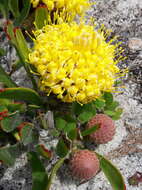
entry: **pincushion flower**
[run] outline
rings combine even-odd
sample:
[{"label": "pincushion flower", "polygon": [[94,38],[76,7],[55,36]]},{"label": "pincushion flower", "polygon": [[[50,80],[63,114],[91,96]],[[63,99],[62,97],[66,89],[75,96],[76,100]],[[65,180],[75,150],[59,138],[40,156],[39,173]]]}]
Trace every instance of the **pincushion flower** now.
[{"label": "pincushion flower", "polygon": [[37,7],[40,2],[45,4],[46,5],[48,10],[50,11],[55,10],[60,10],[61,12],[61,10],[65,13],[66,17],[67,15],[71,17],[74,17],[76,14],[81,15],[87,10],[85,9],[88,9],[90,5],[89,0],[31,0],[31,4],[32,3],[34,8]]},{"label": "pincushion flower", "polygon": [[35,37],[34,42],[34,46],[29,56],[29,63],[35,66],[40,77],[39,84],[41,90],[45,91],[48,95],[51,93],[55,94],[56,96],[64,102],[72,102],[76,101],[83,104],[87,103],[101,96],[104,91],[110,92],[114,90],[114,85],[116,77],[117,78],[120,71],[116,64],[120,59],[116,60],[116,56],[118,48],[118,45],[112,45],[111,42],[106,42],[103,32],[99,32],[94,30],[94,26],[74,23],[69,24],[63,23],[59,25],[47,25],[40,30],[34,32]]}]

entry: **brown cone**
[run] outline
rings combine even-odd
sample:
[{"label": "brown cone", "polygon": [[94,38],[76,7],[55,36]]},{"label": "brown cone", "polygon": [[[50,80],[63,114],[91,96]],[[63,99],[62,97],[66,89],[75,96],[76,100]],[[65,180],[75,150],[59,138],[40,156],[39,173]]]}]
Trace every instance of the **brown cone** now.
[{"label": "brown cone", "polygon": [[115,133],[115,128],[114,121],[108,116],[104,114],[98,114],[90,120],[87,125],[87,128],[90,128],[97,124],[99,125],[99,129],[93,133],[89,135],[91,141],[92,141],[99,144],[104,144],[112,140]]},{"label": "brown cone", "polygon": [[82,180],[88,180],[96,175],[96,174],[99,170],[99,161],[95,153],[88,150],[78,150],[80,151],[76,151],[72,157],[70,162],[70,166],[71,172],[74,177],[79,179]]}]

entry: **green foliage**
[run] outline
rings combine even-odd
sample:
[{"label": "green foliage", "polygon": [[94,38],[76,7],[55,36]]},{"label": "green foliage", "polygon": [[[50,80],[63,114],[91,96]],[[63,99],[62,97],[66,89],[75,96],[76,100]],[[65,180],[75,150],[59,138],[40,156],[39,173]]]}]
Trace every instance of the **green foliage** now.
[{"label": "green foliage", "polygon": [[0,0],[0,11],[6,19],[7,17],[8,19],[8,12],[9,10],[8,5],[8,1],[10,0]]},{"label": "green foliage", "polygon": [[12,1],[14,0],[9,0],[8,5],[10,10],[15,18],[16,18],[20,16],[19,7],[19,0],[16,0]]},{"label": "green foliage", "polygon": [[96,125],[92,127],[81,132],[81,134],[83,137],[89,135],[93,133],[99,129],[99,125]]},{"label": "green foliage", "polygon": [[28,155],[28,159],[30,162],[30,163],[32,170],[32,179],[33,181],[32,186],[32,190],[46,190],[46,188],[48,181],[48,176],[46,172],[45,168],[42,163],[37,154],[38,153],[33,152],[29,152]]},{"label": "green foliage", "polygon": [[62,137],[61,139],[59,139],[56,149],[56,151],[57,155],[61,157],[61,158],[65,157],[68,153],[69,150],[68,150],[67,146],[64,141]]},{"label": "green foliage", "polygon": [[21,120],[18,112],[17,112],[13,114],[12,114],[9,116],[4,118],[0,123],[2,130],[6,132],[11,132],[15,129],[21,124],[22,120]]},{"label": "green foliage", "polygon": [[42,104],[42,101],[39,95],[33,90],[29,88],[26,88],[18,87],[16,88],[6,88],[1,92],[0,93],[0,99],[4,99],[6,98],[12,100],[13,100],[13,99],[18,101],[19,100],[27,102],[31,104],[40,105]]},{"label": "green foliage", "polygon": [[21,30],[22,29],[17,28],[15,32],[15,36],[17,43],[17,45],[16,45],[18,52],[19,50],[20,56],[22,57],[22,61],[23,59],[26,63],[26,59],[28,59],[29,51],[26,40],[25,39]]},{"label": "green foliage", "polygon": [[81,113],[78,117],[79,121],[83,123],[87,122],[89,120],[93,117],[94,114],[91,112],[89,112],[85,111]]},{"label": "green foliage", "polygon": [[109,161],[105,158],[102,156],[98,154],[97,155],[98,157],[100,162],[100,166],[105,175],[109,181],[113,188],[113,190],[126,190],[125,187],[124,181],[122,176],[118,169]]},{"label": "green foliage", "polygon": [[103,98],[104,98],[106,106],[107,105],[108,105],[112,103],[113,101],[113,95],[109,92],[104,92]]},{"label": "green foliage", "polygon": [[55,125],[57,129],[62,131],[65,127],[66,125],[66,121],[60,117],[57,117],[55,121]]},{"label": "green foliage", "polygon": [[46,190],[50,190],[50,189],[52,182],[53,181],[55,176],[57,172],[64,162],[66,158],[66,157],[59,159],[54,166],[51,171],[51,173],[49,177],[48,184],[46,188]]},{"label": "green foliage", "polygon": [[29,13],[31,5],[30,0],[23,0],[22,5],[23,3],[23,7],[19,16],[17,17],[16,18],[14,24],[16,26],[20,26],[24,20],[25,20]]},{"label": "green foliage", "polygon": [[51,151],[50,151],[42,144],[40,144],[36,146],[36,150],[38,154],[47,159],[51,159],[52,155]]},{"label": "green foliage", "polygon": [[35,24],[37,29],[40,29],[48,23],[48,17],[49,13],[47,9],[48,8],[42,7],[38,7],[35,12]]},{"label": "green foliage", "polygon": [[37,140],[37,136],[34,132],[33,129],[33,125],[30,123],[26,123],[19,132],[21,139],[21,140],[24,145],[28,145],[28,144],[33,142]]},{"label": "green foliage", "polygon": [[9,76],[0,65],[0,82],[2,82],[5,86],[10,87],[17,87],[16,83],[12,81],[12,80]]},{"label": "green foliage", "polygon": [[16,144],[16,145],[1,147],[0,150],[0,160],[5,164],[9,166],[15,165],[14,164],[16,159],[18,155],[19,144]]},{"label": "green foliage", "polygon": [[4,49],[2,48],[0,48],[0,57],[5,55],[6,53]]},{"label": "green foliage", "polygon": [[105,100],[103,99],[96,99],[96,101],[94,101],[94,104],[97,109],[103,109],[105,105]]}]

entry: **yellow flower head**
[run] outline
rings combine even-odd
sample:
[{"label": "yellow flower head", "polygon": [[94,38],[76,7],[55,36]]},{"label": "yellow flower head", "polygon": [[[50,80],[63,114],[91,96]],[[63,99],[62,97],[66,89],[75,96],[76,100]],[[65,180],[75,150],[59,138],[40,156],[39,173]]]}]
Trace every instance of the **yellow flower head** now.
[{"label": "yellow flower head", "polygon": [[112,45],[111,42],[106,42],[103,32],[95,31],[93,26],[89,25],[79,24],[73,23],[69,24],[63,23],[59,25],[47,25],[40,30],[36,30],[35,35],[34,46],[32,51],[29,55],[29,62],[36,67],[37,71],[40,75],[40,79],[39,84],[41,90],[45,91],[48,95],[51,93],[56,94],[58,98],[65,102],[71,102],[76,101],[84,104],[96,99],[102,95],[102,92],[106,91],[110,92],[115,89],[113,86],[119,72],[119,69],[116,65],[118,61],[116,58],[116,49],[118,49],[118,45]]},{"label": "yellow flower head", "polygon": [[65,15],[67,16],[74,17],[76,14],[81,15],[87,10],[85,9],[88,9],[90,5],[89,0],[31,0],[31,4],[32,3],[34,8],[38,6],[37,5],[41,2],[44,3],[47,7],[49,11],[56,10],[62,11],[61,10],[65,13],[66,13]]}]

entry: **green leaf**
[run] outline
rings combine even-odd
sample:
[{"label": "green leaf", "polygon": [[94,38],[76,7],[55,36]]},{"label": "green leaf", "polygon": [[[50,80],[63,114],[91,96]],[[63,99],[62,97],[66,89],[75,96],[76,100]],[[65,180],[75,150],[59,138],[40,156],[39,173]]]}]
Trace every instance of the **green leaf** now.
[{"label": "green leaf", "polygon": [[76,129],[76,123],[67,123],[64,129],[64,133],[68,133],[73,130]]},{"label": "green leaf", "polygon": [[104,92],[103,99],[104,97],[106,105],[108,105],[112,103],[113,101],[113,95],[109,92]]},{"label": "green leaf", "polygon": [[6,132],[11,132],[15,129],[16,129],[17,126],[21,124],[21,122],[22,122],[20,117],[19,112],[16,112],[16,113],[10,116],[6,117],[0,122],[2,130]]},{"label": "green leaf", "polygon": [[55,125],[58,130],[63,130],[65,128],[66,122],[65,120],[59,117],[58,116],[55,120]]},{"label": "green leaf", "polygon": [[117,107],[119,106],[119,102],[115,101],[111,102],[113,103],[107,105],[106,107],[105,105],[105,110],[109,110],[114,111],[116,108]]},{"label": "green leaf", "polygon": [[21,52],[23,52],[19,54],[23,56],[23,60],[25,60],[25,62],[28,58],[29,53],[29,49],[27,45],[27,43],[22,33],[21,29],[17,28],[19,29],[16,29],[15,36],[16,34],[17,46],[18,50]]},{"label": "green leaf", "polygon": [[35,12],[35,24],[38,30],[39,29],[40,29],[47,24],[48,20],[48,17],[49,13],[47,8],[45,7],[38,7]]},{"label": "green leaf", "polygon": [[91,112],[95,115],[96,114],[96,110],[93,104],[92,103],[84,104],[86,105],[81,105],[75,102],[75,103],[72,104],[72,110],[73,114],[78,115],[84,112],[85,111]]},{"label": "green leaf", "polygon": [[15,20],[14,25],[16,26],[20,26],[25,19],[28,15],[30,10],[31,5],[30,0],[23,0],[23,9],[22,9],[20,14]]},{"label": "green leaf", "polygon": [[122,115],[123,109],[121,108],[119,108],[115,110],[115,115],[112,116],[112,119],[115,120],[116,120],[120,119],[121,113]]},{"label": "green leaf", "polygon": [[4,56],[6,53],[4,49],[2,48],[0,48],[0,56]]},{"label": "green leaf", "polygon": [[107,110],[105,110],[104,113],[109,116],[114,116],[115,115],[115,111]]},{"label": "green leaf", "polygon": [[60,132],[58,130],[54,129],[51,131],[51,135],[55,137],[59,137],[60,136]]},{"label": "green leaf", "polygon": [[19,2],[18,4],[19,0],[9,0],[8,4],[9,8],[12,13],[14,17],[16,17],[20,16],[19,7]]},{"label": "green leaf", "polygon": [[59,169],[63,164],[65,159],[67,158],[65,157],[63,158],[62,158],[58,161],[57,162],[54,166],[51,171],[51,173],[49,177],[48,184],[46,188],[46,190],[50,190],[51,185],[53,180],[56,175],[56,174]]},{"label": "green leaf", "polygon": [[33,180],[32,186],[32,190],[46,190],[46,188],[48,181],[48,176],[46,172],[45,168],[42,163],[37,154],[38,153],[33,152],[29,152],[31,153],[28,153],[28,159],[29,159],[32,170],[32,182]]},{"label": "green leaf", "polygon": [[45,158],[47,159],[51,159],[52,155],[51,151],[46,148],[43,144],[40,144],[36,146],[36,150],[38,153],[39,154]]},{"label": "green leaf", "polygon": [[91,112],[84,111],[84,112],[79,115],[78,118],[82,123],[84,123],[91,119],[92,118],[94,114]]},{"label": "green leaf", "polygon": [[96,99],[94,102],[95,107],[98,109],[100,109],[104,108],[105,104],[105,101],[100,99]]},{"label": "green leaf", "polygon": [[16,83],[13,81],[12,80],[9,76],[0,65],[0,82],[1,82],[8,87],[17,87]]},{"label": "green leaf", "polygon": [[72,104],[72,112],[77,115],[81,114],[82,110],[82,105],[78,104],[80,103],[74,102]]},{"label": "green leaf", "polygon": [[40,105],[42,104],[42,100],[41,100],[39,95],[36,93],[37,92],[29,88],[16,87],[18,88],[5,88],[3,92],[0,92],[0,99],[4,98],[5,100],[5,98],[9,99],[13,99],[19,101],[17,100],[25,101],[31,104]]},{"label": "green leaf", "polygon": [[126,190],[123,178],[120,172],[119,171],[112,163],[102,156],[98,154],[97,155],[98,157],[100,162],[100,166],[105,175],[109,181],[114,190]]},{"label": "green leaf", "polygon": [[81,132],[81,134],[82,136],[86,136],[91,134],[98,130],[99,129],[99,125],[96,125],[92,127]]},{"label": "green leaf", "polygon": [[0,160],[4,162],[4,164],[8,165],[9,166],[13,166],[17,157],[19,154],[19,144],[15,144],[17,145],[13,145],[8,147],[4,147],[0,148]]},{"label": "green leaf", "polygon": [[61,138],[58,142],[56,149],[56,151],[57,155],[61,157],[62,158],[66,156],[69,150],[68,149],[63,139]]},{"label": "green leaf", "polygon": [[17,60],[12,66],[12,70],[13,72],[16,71],[21,68],[24,64],[25,63],[23,63],[19,60]]},{"label": "green leaf", "polygon": [[9,36],[11,41],[16,48],[17,45],[17,41],[15,37],[14,31],[14,27],[12,23],[10,22],[8,22],[7,27],[7,33]]},{"label": "green leaf", "polygon": [[26,145],[34,141],[35,139],[36,141],[36,136],[33,131],[33,125],[29,123],[25,124],[27,125],[24,125],[20,131],[20,133],[21,139],[23,144]]},{"label": "green leaf", "polygon": [[7,111],[8,111],[6,106],[5,105],[1,105],[0,103],[0,112]]},{"label": "green leaf", "polygon": [[68,133],[67,135],[69,139],[73,140],[77,139],[77,137],[78,133],[76,128],[74,129],[69,132]]},{"label": "green leaf", "polygon": [[26,105],[23,103],[15,102],[11,102],[13,103],[9,103],[7,106],[7,109],[11,112],[19,111],[20,112],[25,112],[26,110]]},{"label": "green leaf", "polygon": [[0,0],[0,10],[5,18],[8,18],[8,10],[9,12],[8,1],[10,0]]},{"label": "green leaf", "polygon": [[61,116],[63,117],[62,118],[68,123],[69,121],[69,123],[76,122],[76,118],[73,118],[75,117],[71,114],[65,114]]}]

